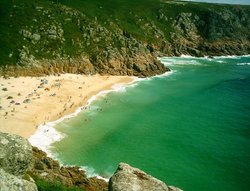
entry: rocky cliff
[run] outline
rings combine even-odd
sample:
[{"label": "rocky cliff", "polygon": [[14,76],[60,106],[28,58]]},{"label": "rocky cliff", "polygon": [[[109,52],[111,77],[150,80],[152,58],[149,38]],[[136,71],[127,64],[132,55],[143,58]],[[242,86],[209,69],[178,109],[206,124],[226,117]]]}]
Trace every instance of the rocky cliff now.
[{"label": "rocky cliff", "polygon": [[32,155],[32,148],[27,140],[16,135],[12,135],[3,133],[0,133],[0,191],[20,191],[18,190],[27,191],[37,191],[37,188],[34,182],[31,178],[28,178],[32,181],[24,180],[24,176],[31,167]]},{"label": "rocky cliff", "polygon": [[65,191],[69,190],[103,191],[149,191],[182,191],[179,189],[168,185],[138,169],[132,167],[122,162],[115,173],[111,178],[109,182],[109,187],[107,182],[101,179],[95,178],[97,177],[88,178],[83,170],[76,166],[62,166],[56,161],[46,155],[46,153],[35,147],[32,147],[28,141],[20,136],[3,133],[0,132],[0,191],[20,191],[54,190],[61,190]]},{"label": "rocky cliff", "polygon": [[122,75],[149,76],[166,72],[167,70],[155,57],[160,56],[178,56],[182,54],[187,54],[195,56],[214,55],[250,54],[250,10],[249,6],[211,4],[155,0],[137,0],[130,2],[119,0],[112,0],[104,1],[100,0],[84,1],[77,0],[73,2],[65,0],[48,0],[44,1],[18,0],[1,0],[0,5],[0,42],[1,46],[0,55],[0,75],[42,75],[64,73],[64,72],[90,74],[100,73],[101,74]]},{"label": "rocky cliff", "polygon": [[61,184],[65,186],[66,187],[76,187],[84,190],[91,191],[107,191],[108,189],[107,182],[101,179],[97,179],[96,177],[91,178],[87,178],[85,171],[81,170],[79,167],[75,166],[60,166],[59,162],[58,161],[51,159],[53,158],[48,157],[46,153],[42,151],[35,147],[33,147],[33,159],[30,171],[28,171],[28,173],[31,177],[35,177],[35,179],[41,179],[47,182],[56,182]]}]

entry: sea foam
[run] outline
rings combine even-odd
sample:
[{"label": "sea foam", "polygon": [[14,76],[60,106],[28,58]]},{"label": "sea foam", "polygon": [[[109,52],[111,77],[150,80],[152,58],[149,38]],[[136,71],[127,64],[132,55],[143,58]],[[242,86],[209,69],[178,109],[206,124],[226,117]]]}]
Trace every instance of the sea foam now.
[{"label": "sea foam", "polygon": [[[226,63],[226,60],[223,59],[240,59],[243,57],[250,57],[250,55],[245,55],[237,56],[239,55],[221,56],[215,56],[211,58],[207,56],[201,57],[195,57],[188,55],[182,55],[179,57],[158,57],[158,61],[159,60],[166,66],[177,65],[182,66],[191,65],[195,65],[200,66],[198,65],[206,66],[206,64],[201,63],[200,60],[212,61],[220,63]],[[241,66],[244,65],[249,65],[249,63],[240,63],[236,64]],[[221,60],[222,59],[224,60]]]},{"label": "sea foam", "polygon": [[[164,57],[165,58],[161,58],[160,61],[166,66],[177,65],[181,66],[192,65],[205,65],[201,63],[200,63],[198,58],[188,57],[186,57],[182,59],[179,58],[181,57],[174,57],[170,58]],[[204,57],[203,59],[205,59]]]},{"label": "sea foam", "polygon": [[250,63],[237,63],[238,66],[241,66],[250,65]]}]

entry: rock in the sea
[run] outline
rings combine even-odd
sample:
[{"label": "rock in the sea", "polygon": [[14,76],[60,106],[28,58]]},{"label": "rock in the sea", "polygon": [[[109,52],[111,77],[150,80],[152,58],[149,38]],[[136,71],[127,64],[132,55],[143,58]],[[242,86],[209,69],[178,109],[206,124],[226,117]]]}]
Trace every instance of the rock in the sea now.
[{"label": "rock in the sea", "polygon": [[25,180],[13,175],[6,172],[2,169],[0,169],[0,191],[37,191],[37,185],[36,187],[35,183]]},{"label": "rock in the sea", "polygon": [[147,174],[139,169],[131,167],[130,165],[124,163],[120,163],[114,175],[110,178],[109,183],[109,191],[181,191],[180,189],[172,186],[168,186],[163,182]]},{"label": "rock in the sea", "polygon": [[31,165],[32,155],[32,148],[29,142],[25,139],[21,137],[16,135],[12,135],[4,133],[0,133],[0,168],[1,168],[6,172],[17,176],[22,175],[29,169]]}]

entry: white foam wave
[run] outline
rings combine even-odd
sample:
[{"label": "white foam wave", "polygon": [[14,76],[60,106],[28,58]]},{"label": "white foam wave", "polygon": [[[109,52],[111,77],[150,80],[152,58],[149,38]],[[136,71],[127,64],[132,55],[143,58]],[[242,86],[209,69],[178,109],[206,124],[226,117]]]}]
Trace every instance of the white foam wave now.
[{"label": "white foam wave", "polygon": [[[214,56],[211,58],[235,58],[246,57],[250,57],[250,55],[228,55],[226,56]],[[182,55],[179,57],[184,58],[195,58],[199,59],[206,58],[210,58],[210,56],[199,57],[195,57],[190,55]]]},{"label": "white foam wave", "polygon": [[148,79],[160,78],[164,78],[168,76],[169,76],[175,72],[175,70],[170,70],[172,71],[168,71],[162,74],[151,77]]},{"label": "white foam wave", "polygon": [[107,182],[109,181],[109,178],[107,178],[103,177],[96,173],[94,168],[87,166],[82,166],[79,168],[86,172],[87,178],[94,177],[99,178],[97,179],[101,179]]},{"label": "white foam wave", "polygon": [[250,53],[249,55],[244,55],[241,57],[250,57]]},{"label": "white foam wave", "polygon": [[179,57],[184,58],[194,58],[194,57],[190,55],[185,55],[183,54]]},{"label": "white foam wave", "polygon": [[156,78],[164,78],[174,73],[176,71],[174,70],[170,70],[172,71],[168,71],[162,74],[153,76],[151,77],[147,77],[143,78],[135,77],[134,78],[133,82],[126,87],[134,87],[138,85],[140,81],[141,82],[144,81],[148,81],[152,80]]},{"label": "white foam wave", "polygon": [[111,87],[115,90],[113,91],[121,92],[125,92],[126,91],[126,87],[124,85],[118,84],[116,84]]},{"label": "white foam wave", "polygon": [[229,55],[227,56],[214,56],[214,58],[223,58],[221,59],[226,58],[231,58],[240,59],[242,57],[250,57],[250,55]]},{"label": "white foam wave", "polygon": [[[147,81],[152,80],[156,78],[164,78],[174,73],[176,71],[174,70],[170,70],[172,71],[168,71],[162,74],[153,76],[152,77],[140,78],[139,78],[137,82],[144,81]],[[139,83],[135,84],[137,85]]]},{"label": "white foam wave", "polygon": [[220,58],[222,59],[227,58],[237,58],[246,57],[250,57],[250,54],[246,55],[235,55],[219,56],[211,56],[213,57],[209,56],[200,57],[196,57],[189,55],[182,55],[178,57],[177,56],[171,57],[158,57],[158,60],[164,59],[164,58],[168,59],[183,58],[199,59],[204,59],[213,60],[213,58],[217,58],[215,59]]},{"label": "white foam wave", "polygon": [[[207,56],[201,57],[195,57],[188,55],[182,55],[179,57],[158,57],[158,61],[159,59],[165,66],[180,65],[178,66],[195,65],[199,65],[206,66],[206,64],[200,62],[200,60],[212,61],[215,62],[222,63],[226,63],[226,61],[222,59],[234,58],[232,59],[239,59],[243,57],[250,57],[250,55],[245,55],[237,56],[239,55],[221,56],[216,56],[212,57],[212,58]],[[238,65],[248,65],[248,63],[244,64],[239,63]]]},{"label": "white foam wave", "polygon": [[181,66],[190,65],[206,65],[201,63],[197,60],[198,59],[193,58],[190,60],[189,58],[188,60],[182,59],[178,60],[178,58],[176,57],[172,58],[167,58],[169,59],[164,58],[160,60],[165,66],[177,65]]},{"label": "white foam wave", "polygon": [[238,66],[241,66],[250,65],[250,63],[237,63]]},{"label": "white foam wave", "polygon": [[225,61],[219,60],[215,62],[222,63],[227,63]]},{"label": "white foam wave", "polygon": [[36,133],[29,138],[29,142],[34,146],[36,146],[43,150],[44,151],[50,156],[53,155],[49,152],[49,148],[52,143],[59,141],[65,137],[65,135],[56,131],[57,130],[52,127],[55,125],[55,122],[51,122],[44,125],[40,125],[37,130]]},{"label": "white foam wave", "polygon": [[66,119],[68,119],[74,117],[83,110],[84,107],[80,107],[82,108],[78,108],[74,113],[67,115],[66,115],[59,119],[55,121],[46,123],[39,126],[36,132],[28,139],[29,141],[32,145],[37,147],[44,151],[49,155],[47,156],[52,156],[54,155],[50,152],[51,146],[52,144],[61,140],[66,137],[66,135],[56,130],[54,127],[59,123]]}]

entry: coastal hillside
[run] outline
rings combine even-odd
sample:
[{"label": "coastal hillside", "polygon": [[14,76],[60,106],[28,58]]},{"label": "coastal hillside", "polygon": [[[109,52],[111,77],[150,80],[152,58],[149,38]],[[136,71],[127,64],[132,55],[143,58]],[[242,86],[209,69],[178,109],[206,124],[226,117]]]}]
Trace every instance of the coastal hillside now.
[{"label": "coastal hillside", "polygon": [[185,54],[194,56],[241,55],[250,53],[250,6],[183,2],[162,0],[136,0],[132,1],[118,0],[76,0],[72,1],[66,0],[0,0],[0,42],[1,46],[0,53],[0,75],[39,75],[69,73],[125,75],[148,76],[164,73],[167,69],[157,60],[157,56],[178,56]]}]

